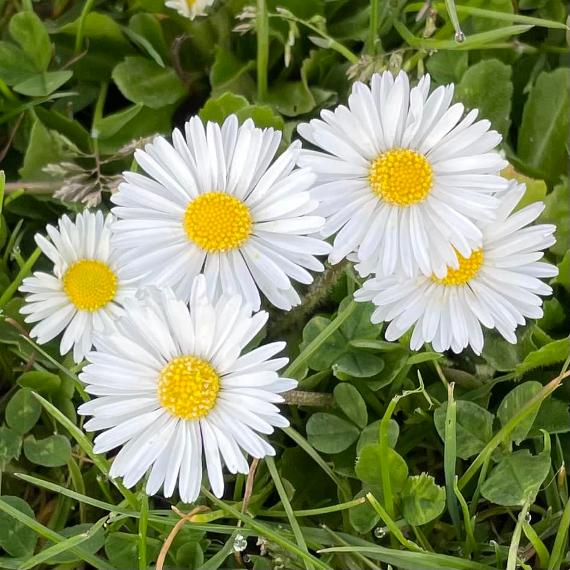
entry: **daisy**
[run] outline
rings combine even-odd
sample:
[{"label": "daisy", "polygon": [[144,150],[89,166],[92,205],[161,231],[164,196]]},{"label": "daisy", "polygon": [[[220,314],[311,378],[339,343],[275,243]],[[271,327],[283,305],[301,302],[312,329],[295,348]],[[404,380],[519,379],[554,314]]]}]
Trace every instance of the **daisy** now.
[{"label": "daisy", "polygon": [[124,173],[125,181],[112,199],[116,206],[113,211],[119,219],[113,226],[113,243],[119,252],[126,275],[146,284],[172,288],[178,297],[188,301],[193,278],[201,272],[205,274],[209,292],[212,296],[222,293],[240,293],[256,311],[260,306],[259,289],[273,305],[287,310],[301,301],[290,280],[308,284],[313,279],[308,270],[323,271],[323,266],[314,255],[329,253],[330,247],[326,242],[308,235],[319,231],[325,221],[321,216],[310,215],[319,205],[308,193],[315,177],[308,169],[293,169],[300,153],[300,143],[294,143],[272,163],[281,139],[281,133],[272,129],[257,129],[249,119],[239,128],[236,116],[232,115],[220,126],[211,122],[204,125],[198,117],[192,117],[185,127],[185,136],[178,130],[174,131],[172,145],[161,137],[135,153],[136,160],[149,176],[130,172]]},{"label": "daisy", "polygon": [[397,271],[412,277],[418,267],[422,274],[443,277],[448,266],[459,268],[457,253],[467,256],[481,245],[482,236],[477,222],[493,218],[499,203],[494,193],[506,189],[508,184],[498,173],[508,164],[493,150],[502,138],[486,120],[476,121],[477,110],[472,110],[463,118],[464,108],[461,103],[451,104],[454,90],[453,85],[439,87],[429,94],[430,78],[426,74],[412,90],[404,71],[394,79],[390,71],[372,76],[371,87],[355,82],[347,106],[338,106],[334,112],[323,110],[320,118],[298,126],[298,132],[321,151],[305,150],[298,163],[318,173],[318,184],[310,194],[320,202],[319,213],[327,218],[321,234],[326,237],[336,234],[329,260],[334,264],[356,250],[359,261],[372,260],[379,273],[389,275]]},{"label": "daisy", "polygon": [[483,238],[482,247],[475,250],[468,256],[458,254],[459,268],[449,268],[443,277],[421,275],[411,278],[400,276],[377,277],[368,280],[355,296],[358,301],[371,300],[377,307],[371,318],[373,323],[391,321],[385,332],[386,340],[396,340],[413,327],[410,345],[416,351],[425,343],[431,343],[436,351],[441,352],[450,348],[457,354],[470,344],[475,353],[480,354],[484,343],[482,327],[494,328],[510,343],[517,343],[515,328],[525,324],[525,318],[538,319],[543,316],[541,296],[552,294],[552,288],[539,279],[555,277],[558,273],[557,268],[540,260],[544,254],[544,250],[555,243],[555,226],[543,224],[528,227],[540,214],[544,208],[543,202],[537,202],[512,213],[524,194],[526,186],[513,183],[503,196],[495,221],[482,225]]},{"label": "daisy", "polygon": [[73,348],[73,359],[79,363],[92,346],[93,332],[104,330],[121,312],[121,303],[134,292],[125,282],[121,270],[110,247],[112,215],[105,216],[100,212],[85,212],[77,215],[74,223],[65,215],[58,221],[58,228],[50,225],[46,228],[50,241],[40,234],[36,235],[35,240],[42,251],[53,263],[52,273],[37,272],[23,281],[20,290],[27,293],[26,303],[21,310],[27,323],[37,323],[29,333],[40,344],[47,343],[65,330],[60,343],[60,351],[63,356]]},{"label": "daisy", "polygon": [[285,347],[285,342],[274,342],[244,353],[244,348],[262,328],[268,317],[266,311],[253,314],[239,295],[223,296],[215,303],[207,296],[205,276],[198,276],[193,283],[189,307],[169,290],[148,289],[125,304],[125,316],[118,320],[114,333],[96,336],[95,350],[88,355],[89,363],[80,375],[87,392],[97,397],[79,407],[79,414],[94,416],[84,424],[88,431],[105,430],[95,438],[95,452],[102,453],[121,446],[112,464],[110,476],[123,478],[124,485],[130,489],[148,472],[146,492],[153,496],[162,486],[165,497],[171,497],[176,487],[183,502],[193,502],[199,494],[202,477],[202,453],[213,492],[220,498],[224,488],[222,461],[231,473],[248,473],[248,464],[244,452],[256,458],[274,454],[274,450],[260,434],[271,434],[275,428],[289,425],[274,404],[284,401],[279,394],[297,386],[295,381],[278,377],[277,371],[288,362],[286,358],[271,358]]},{"label": "daisy", "polygon": [[206,13],[206,9],[213,5],[216,0],[167,0],[165,3],[166,6],[178,12],[178,14],[191,20],[198,16],[204,16]]}]

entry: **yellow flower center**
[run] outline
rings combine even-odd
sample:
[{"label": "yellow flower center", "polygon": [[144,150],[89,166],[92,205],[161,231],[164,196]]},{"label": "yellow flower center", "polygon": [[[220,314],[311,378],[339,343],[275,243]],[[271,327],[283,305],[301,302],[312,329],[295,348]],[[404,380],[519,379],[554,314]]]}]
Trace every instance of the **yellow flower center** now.
[{"label": "yellow flower center", "polygon": [[382,154],[371,163],[368,179],[372,190],[378,197],[388,203],[402,207],[406,207],[423,201],[430,192],[432,185],[432,169],[427,159],[421,154],[409,149],[398,149],[390,150]]},{"label": "yellow flower center", "polygon": [[208,415],[214,406],[216,401],[220,386],[219,376],[211,365],[206,361],[200,358],[192,356],[181,356],[173,359],[164,367],[159,376],[157,391],[160,404],[173,416],[186,420],[197,420]]},{"label": "yellow flower center", "polygon": [[117,277],[107,264],[98,260],[88,259],[83,259],[72,264],[66,271],[63,277],[63,287],[66,294],[74,306],[78,309],[93,312],[98,310],[114,299],[117,291]]},{"label": "yellow flower center", "polygon": [[473,250],[471,255],[467,258],[456,252],[459,263],[459,268],[455,269],[449,267],[446,276],[440,279],[433,275],[431,280],[442,285],[453,286],[464,285],[475,277],[481,268],[484,258],[483,249]]},{"label": "yellow flower center", "polygon": [[246,205],[237,198],[222,192],[210,192],[201,195],[188,204],[184,216],[183,225],[188,238],[204,250],[210,252],[228,251],[240,247],[250,236],[253,224],[250,212]]},{"label": "yellow flower center", "polygon": [[186,3],[189,8],[191,8],[196,4],[197,0],[186,0]]}]

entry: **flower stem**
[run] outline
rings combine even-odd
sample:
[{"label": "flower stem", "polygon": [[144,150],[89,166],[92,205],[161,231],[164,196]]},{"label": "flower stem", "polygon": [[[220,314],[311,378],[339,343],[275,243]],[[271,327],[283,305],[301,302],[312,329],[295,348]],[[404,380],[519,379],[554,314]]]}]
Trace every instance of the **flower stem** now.
[{"label": "flower stem", "polygon": [[375,55],[376,51],[376,42],[378,30],[379,20],[379,0],[370,0],[370,16],[368,38],[366,46],[367,52],[371,55]]},{"label": "flower stem", "polygon": [[268,80],[269,39],[269,26],[267,6],[265,0],[257,0],[256,22],[257,44],[257,93],[259,101],[263,101],[267,98]]}]

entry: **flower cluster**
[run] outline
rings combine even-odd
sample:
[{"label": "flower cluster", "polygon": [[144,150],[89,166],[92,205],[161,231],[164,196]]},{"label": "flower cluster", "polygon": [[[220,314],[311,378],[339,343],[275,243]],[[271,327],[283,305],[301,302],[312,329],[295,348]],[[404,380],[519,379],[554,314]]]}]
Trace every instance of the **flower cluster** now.
[{"label": "flower cluster", "polygon": [[231,473],[248,473],[247,454],[258,459],[275,452],[262,436],[288,424],[276,406],[297,382],[277,374],[288,359],[273,357],[286,347],[281,341],[246,349],[267,321],[262,301],[286,311],[302,302],[294,283],[311,284],[314,273],[325,269],[318,257],[327,255],[332,265],[348,257],[366,280],[354,297],[374,303],[373,323],[388,322],[385,337],[393,341],[411,330],[410,345],[415,350],[430,342],[436,351],[472,349],[480,354],[484,341],[482,327],[494,328],[510,342],[516,342],[515,327],[542,315],[541,298],[552,291],[541,279],[556,275],[556,268],[539,260],[554,241],[552,225],[529,226],[543,210],[540,202],[515,210],[526,189],[499,176],[506,163],[495,150],[501,138],[474,110],[466,114],[461,103],[452,104],[453,85],[431,90],[428,75],[411,89],[405,73],[374,75],[370,87],[356,82],[348,102],[297,129],[315,149],[304,149],[298,140],[275,157],[283,139],[277,130],[256,128],[250,119],[240,126],[234,114],[221,125],[191,117],[183,131],[174,130],[171,143],[160,136],[134,155],[143,172],[125,172],[110,214],[83,212],[73,221],[66,216],[35,241],[54,265],[51,273],[38,272],[24,280],[21,290],[28,294],[23,311],[39,343],[46,343],[61,334],[60,353],[72,351],[75,362],[88,361],[79,376],[94,399],[80,406],[79,413],[91,416],[84,428],[102,432],[94,439],[97,453],[121,447],[112,464],[111,476],[120,476],[128,488],[147,475],[146,492],[171,496],[177,488],[183,501],[193,501],[200,492],[203,457],[212,491],[220,497],[224,490],[222,462]]}]

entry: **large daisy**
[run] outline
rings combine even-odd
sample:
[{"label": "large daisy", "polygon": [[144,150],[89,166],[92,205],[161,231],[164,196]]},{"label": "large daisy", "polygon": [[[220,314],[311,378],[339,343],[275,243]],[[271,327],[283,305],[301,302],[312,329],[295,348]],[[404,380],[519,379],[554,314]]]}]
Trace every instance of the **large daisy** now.
[{"label": "large daisy", "polygon": [[79,363],[92,346],[93,332],[104,330],[121,312],[121,304],[134,290],[125,283],[120,267],[110,247],[112,215],[104,217],[102,213],[83,212],[78,214],[74,222],[65,214],[60,220],[57,228],[50,225],[46,228],[50,240],[39,234],[34,239],[43,252],[53,263],[52,273],[37,272],[23,281],[20,290],[28,294],[21,312],[26,315],[25,322],[36,323],[29,334],[41,345],[48,342],[64,331],[60,345],[61,355],[65,354],[73,348],[73,359]]},{"label": "large daisy", "polygon": [[207,295],[205,278],[198,275],[193,284],[189,307],[168,289],[162,291],[152,288],[127,301],[125,315],[118,321],[114,332],[95,337],[95,350],[88,355],[89,362],[79,377],[86,385],[86,391],[97,397],[79,407],[79,413],[94,416],[84,424],[87,431],[104,430],[95,440],[95,452],[102,453],[121,446],[112,464],[110,476],[123,478],[125,487],[132,487],[149,471],[145,490],[152,495],[162,487],[165,497],[171,496],[177,486],[182,500],[190,503],[198,496],[202,478],[202,454],[205,458],[209,482],[215,495],[221,496],[224,488],[222,461],[231,473],[248,473],[248,464],[244,452],[257,459],[274,453],[273,447],[259,434],[271,434],[275,428],[289,425],[274,404],[284,401],[279,394],[295,387],[296,381],[279,377],[276,371],[286,364],[287,358],[271,358],[285,347],[285,342],[274,342],[244,353],[244,348],[260,330],[267,320],[267,312],[253,314],[240,296],[223,296],[214,304]]},{"label": "large daisy", "polygon": [[182,16],[192,20],[198,16],[202,16],[206,14],[207,8],[214,4],[215,0],[168,0],[164,3],[167,7],[177,11]]},{"label": "large daisy", "polygon": [[451,104],[454,90],[453,85],[439,87],[429,94],[430,78],[426,74],[412,90],[406,74],[402,72],[395,79],[390,72],[373,75],[370,86],[355,82],[347,106],[340,105],[333,111],[321,111],[322,120],[315,119],[298,127],[299,134],[323,151],[305,150],[298,163],[318,173],[318,182],[311,195],[321,202],[318,212],[328,219],[321,232],[326,237],[336,234],[329,259],[334,264],[355,250],[360,261],[373,260],[379,273],[389,275],[397,271],[412,276],[418,267],[424,274],[443,276],[448,266],[458,268],[457,252],[466,257],[481,245],[482,234],[476,223],[494,218],[498,204],[495,192],[506,189],[508,183],[498,175],[507,163],[493,150],[501,139],[486,120],[476,121],[477,110],[472,110],[463,118],[464,108],[461,103]]},{"label": "large daisy", "polygon": [[421,275],[411,278],[400,276],[377,277],[368,280],[355,296],[358,301],[371,300],[377,307],[372,316],[372,322],[391,321],[385,332],[386,340],[396,340],[413,327],[410,346],[417,350],[427,341],[439,352],[450,348],[457,353],[470,345],[476,354],[481,354],[484,342],[482,327],[494,328],[509,342],[516,343],[515,328],[524,324],[526,318],[537,319],[543,316],[541,296],[551,295],[552,288],[540,279],[557,276],[557,268],[540,260],[543,256],[543,250],[555,243],[555,226],[545,224],[529,226],[542,212],[545,204],[537,202],[512,213],[525,191],[525,186],[512,183],[511,189],[504,194],[495,221],[482,225],[483,237],[482,246],[465,257],[458,253],[459,268],[449,268],[443,277]]},{"label": "large daisy", "polygon": [[315,176],[307,169],[294,169],[300,150],[300,143],[294,143],[272,163],[281,139],[281,133],[272,129],[257,129],[249,119],[239,128],[236,116],[232,115],[220,126],[211,122],[204,125],[198,117],[192,117],[185,127],[185,136],[178,130],[174,131],[172,145],[161,137],[135,154],[136,160],[149,176],[130,172],[124,174],[126,181],[112,198],[116,206],[113,210],[119,219],[113,226],[113,243],[119,251],[126,275],[145,284],[171,287],[180,298],[188,300],[193,278],[201,272],[205,274],[210,294],[240,293],[256,311],[260,305],[259,289],[273,305],[287,310],[301,301],[290,280],[308,284],[313,280],[308,270],[323,271],[323,266],[314,255],[329,253],[330,247],[325,241],[306,235],[320,231],[324,218],[312,214],[319,204],[308,193]]}]

